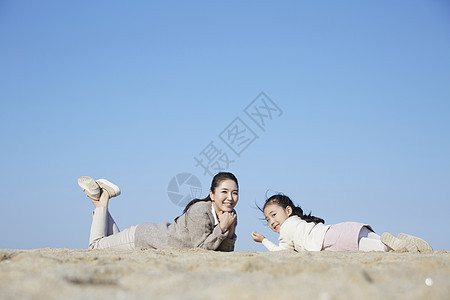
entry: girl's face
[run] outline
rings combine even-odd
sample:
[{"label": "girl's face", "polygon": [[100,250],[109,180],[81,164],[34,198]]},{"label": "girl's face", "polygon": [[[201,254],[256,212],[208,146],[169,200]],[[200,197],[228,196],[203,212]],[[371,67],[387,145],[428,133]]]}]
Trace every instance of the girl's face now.
[{"label": "girl's face", "polygon": [[238,201],[238,189],[237,185],[234,181],[230,179],[222,180],[219,185],[215,189],[214,193],[210,190],[210,198],[212,199],[214,208],[217,214],[219,211],[230,212],[233,210],[236,205]]},{"label": "girl's face", "polygon": [[288,205],[285,209],[281,206],[275,203],[271,203],[273,204],[268,204],[264,209],[264,213],[266,221],[267,221],[270,228],[275,232],[280,233],[280,229],[281,225],[285,222],[285,220],[291,216],[292,212],[292,208]]}]

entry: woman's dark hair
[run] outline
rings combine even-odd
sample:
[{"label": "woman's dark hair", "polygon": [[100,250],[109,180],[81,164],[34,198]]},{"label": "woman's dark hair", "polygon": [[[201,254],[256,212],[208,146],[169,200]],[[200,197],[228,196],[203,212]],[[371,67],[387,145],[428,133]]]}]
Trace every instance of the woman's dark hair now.
[{"label": "woman's dark hair", "polygon": [[307,222],[321,223],[325,223],[325,221],[321,218],[316,217],[311,215],[311,212],[307,215],[304,214],[303,211],[300,206],[295,206],[294,204],[289,197],[281,194],[277,194],[268,198],[265,203],[262,209],[258,207],[263,213],[266,206],[270,204],[276,204],[284,208],[285,209],[289,205],[292,209],[292,214],[298,216],[303,220]]},{"label": "woman's dark hair", "polygon": [[[234,174],[227,172],[220,172],[215,175],[212,180],[211,184],[210,191],[215,192],[215,190],[222,181],[227,180],[233,180],[236,184],[238,187],[238,181]],[[191,200],[183,210],[183,214],[187,212],[191,206],[198,202],[209,202],[213,200],[210,197],[209,192],[206,198],[200,199],[195,199]],[[178,218],[178,216],[175,220],[175,223]]]}]

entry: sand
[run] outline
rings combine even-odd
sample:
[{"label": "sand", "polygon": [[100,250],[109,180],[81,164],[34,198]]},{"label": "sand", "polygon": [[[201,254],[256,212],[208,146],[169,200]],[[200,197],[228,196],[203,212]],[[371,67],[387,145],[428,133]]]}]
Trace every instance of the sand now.
[{"label": "sand", "polygon": [[406,253],[309,252],[305,253],[287,252],[245,252],[223,253],[196,249],[187,251],[171,250],[139,250],[131,251],[48,249],[21,250],[7,249],[0,250],[0,299],[128,299],[132,298],[157,299],[228,299],[232,298],[243,299],[444,299],[450,299],[450,251],[439,251],[413,254]]}]

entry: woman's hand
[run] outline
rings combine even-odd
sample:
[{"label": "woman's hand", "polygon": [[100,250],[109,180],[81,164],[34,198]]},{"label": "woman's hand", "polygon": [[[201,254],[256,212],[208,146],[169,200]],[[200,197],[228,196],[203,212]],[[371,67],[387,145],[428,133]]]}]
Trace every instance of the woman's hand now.
[{"label": "woman's hand", "polygon": [[221,228],[223,233],[230,229],[230,227],[234,228],[234,224],[236,220],[236,214],[233,212],[228,212],[220,211],[220,212],[218,215],[219,224]]},{"label": "woman's hand", "polygon": [[254,232],[252,232],[251,235],[254,241],[257,242],[261,243],[265,238],[264,236],[258,233]]}]

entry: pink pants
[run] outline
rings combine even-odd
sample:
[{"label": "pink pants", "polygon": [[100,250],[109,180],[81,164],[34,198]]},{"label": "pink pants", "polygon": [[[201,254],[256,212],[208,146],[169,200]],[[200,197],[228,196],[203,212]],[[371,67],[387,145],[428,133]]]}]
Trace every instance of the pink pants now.
[{"label": "pink pants", "polygon": [[333,225],[331,225],[325,235],[322,250],[329,251],[388,251],[386,246],[380,241],[380,236],[375,233],[369,225],[363,223],[353,222],[344,222]]}]

